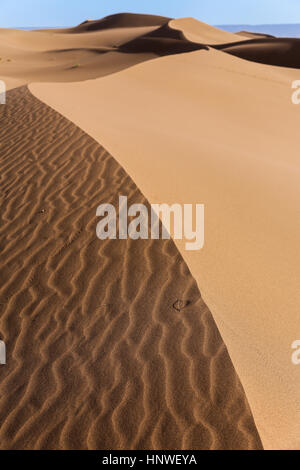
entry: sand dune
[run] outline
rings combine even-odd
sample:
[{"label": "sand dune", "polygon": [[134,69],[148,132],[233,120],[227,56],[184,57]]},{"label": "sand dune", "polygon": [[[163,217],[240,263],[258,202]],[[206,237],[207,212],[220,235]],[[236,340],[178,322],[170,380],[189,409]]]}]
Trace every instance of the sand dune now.
[{"label": "sand dune", "polygon": [[66,31],[81,32],[87,32],[91,31],[107,29],[123,28],[134,27],[157,26],[163,25],[169,22],[171,18],[154,15],[127,13],[119,13],[121,14],[110,15],[102,19],[98,20],[88,20],[76,27]]},{"label": "sand dune", "polygon": [[[87,21],[77,27],[66,29],[57,29],[33,31],[10,30],[0,29],[0,73],[3,78],[7,77],[16,79],[23,83],[28,83],[32,81],[48,81],[63,82],[78,81],[102,76],[116,72],[140,62],[154,58],[165,53],[157,50],[152,52],[151,47],[141,48],[140,54],[127,54],[119,50],[120,47],[136,38],[141,38],[164,24],[168,24],[169,19],[150,15],[119,14],[95,21]],[[190,44],[186,41],[184,52]],[[172,44],[166,50],[167,54]],[[161,48],[166,49],[165,44]]]},{"label": "sand dune", "polygon": [[254,39],[237,43],[230,44],[216,45],[215,48],[231,54],[238,57],[252,61],[270,65],[294,68],[300,68],[300,39],[288,38],[265,38],[261,39]]},{"label": "sand dune", "polygon": [[42,32],[20,31],[8,35],[3,29],[0,33],[0,50],[1,59],[0,64],[0,72],[2,77],[22,79],[26,83],[33,81],[52,81],[63,82],[78,81],[110,74],[149,59],[156,58],[155,54],[148,53],[137,55],[119,53],[118,47],[136,37],[152,31],[154,27],[136,28],[123,28],[115,31],[113,35],[110,29],[94,33],[78,34],[65,34],[61,32],[46,31]]},{"label": "sand dune", "polygon": [[101,20],[87,20],[75,28],[32,31],[8,30],[0,29],[0,72],[2,77],[17,80],[18,85],[34,81],[61,82],[72,82],[101,77],[120,71],[142,62],[166,55],[205,50],[210,46],[245,59],[267,64],[298,68],[300,64],[298,58],[299,40],[290,39],[264,38],[248,40],[244,37],[222,31],[191,18],[172,20],[168,18],[149,15],[121,14],[109,16]]},{"label": "sand dune", "polygon": [[199,50],[203,49],[208,50],[207,46],[194,42],[189,41],[181,31],[173,29],[169,24],[166,24],[161,27],[145,35],[136,38],[119,47],[120,52],[131,53],[140,53],[151,52],[159,56],[171,55]]},{"label": "sand dune", "polygon": [[[107,17],[101,20],[89,20],[74,28],[31,31],[12,30],[0,29],[0,73],[3,78],[18,80],[18,85],[35,81],[45,82],[73,82],[106,76],[130,67],[136,64],[162,56],[187,52],[203,49],[207,49],[207,43],[217,44],[226,42],[241,41],[243,38],[211,27],[195,20],[187,19],[172,21],[168,18],[150,15],[121,14]],[[194,34],[191,39],[190,30]]]},{"label": "sand dune", "polygon": [[169,22],[170,27],[182,31],[187,39],[194,42],[198,42],[202,43],[206,45],[209,44],[213,45],[228,42],[238,42],[244,39],[236,34],[229,33],[207,24],[193,18],[180,18]]},{"label": "sand dune", "polygon": [[249,31],[243,31],[245,30],[235,33],[236,34],[239,36],[246,37],[251,39],[258,38],[275,38],[275,36],[269,34],[257,33]]},{"label": "sand dune", "polygon": [[96,207],[103,201],[116,204],[119,192],[128,196],[130,202],[148,203],[133,182],[120,166],[100,145],[69,121],[36,99],[23,87],[8,93],[6,108],[0,108],[1,116],[0,138],[1,146],[1,240],[0,333],[7,346],[7,365],[0,368],[0,449],[259,449],[261,445],[245,395],[211,314],[202,300],[196,283],[172,241],[117,240],[101,242],[95,237]]},{"label": "sand dune", "polygon": [[[28,353],[26,367],[7,374],[16,390],[12,403],[1,408],[7,424],[1,446],[8,447],[12,435],[14,447],[61,448],[89,447],[120,448],[252,448],[260,446],[247,401],[228,357],[213,320],[198,291],[189,298],[194,281],[172,243],[110,243],[97,249],[92,211],[100,198],[109,203],[121,190],[140,198],[139,188],[150,203],[204,203],[206,208],[206,240],[204,249],[197,253],[185,252],[183,242],[176,240],[177,247],[183,256],[217,324],[245,390],[265,448],[300,448],[299,372],[291,362],[291,343],[296,339],[299,314],[299,160],[297,140],[298,107],[291,105],[291,81],[299,78],[297,53],[298,41],[266,38],[253,40],[222,31],[190,18],[174,20],[123,15],[85,22],[68,30],[30,32],[0,31],[1,53],[0,73],[14,86],[23,81],[79,82],[30,84],[33,94],[72,121],[96,141],[20,89],[10,95],[15,107],[24,100],[28,114],[24,122],[11,113],[9,128],[3,130],[7,144],[2,175],[8,178],[11,194],[4,211],[5,263],[13,259],[12,269],[18,269],[15,278],[10,271],[3,285],[5,310],[1,328],[8,336],[17,363],[21,364],[32,318],[43,360],[40,369]],[[28,367],[36,381],[43,376],[42,396],[36,397],[31,383],[15,415],[12,410],[28,380]],[[174,307],[181,298],[191,316],[189,326],[181,316],[174,321]],[[98,310],[99,291],[107,309],[100,320],[88,312]],[[28,189],[11,190],[17,176],[18,185],[28,174]],[[39,435],[45,420],[51,420],[51,434]],[[102,144],[133,179],[137,187],[104,150]],[[49,381],[53,381],[48,401],[40,413]],[[60,422],[66,391],[71,400]],[[77,422],[83,430],[81,444],[74,431]],[[34,218],[35,212],[47,219],[46,228]],[[23,320],[9,320],[19,306]],[[12,225],[14,211],[19,209],[19,225]],[[21,223],[33,219],[34,233]],[[47,309],[47,326],[42,325],[42,310]],[[33,318],[25,316],[24,310],[35,311]],[[74,396],[74,383],[80,388],[79,397]],[[53,242],[46,239],[54,225]],[[95,321],[100,336],[91,333]],[[32,162],[25,145],[32,145]],[[66,172],[69,186],[60,183]],[[64,316],[65,308],[72,311],[70,319]],[[101,257],[100,271],[93,261]],[[106,363],[103,374],[97,361]],[[85,410],[78,411],[87,395]],[[25,261],[18,265],[17,251]],[[107,440],[100,433],[108,427]],[[36,173],[38,184],[31,188]],[[18,129],[21,138],[12,139]],[[204,309],[210,324],[203,320]],[[88,350],[93,361],[85,359]],[[78,370],[76,359],[83,362]],[[57,341],[57,331],[64,331]],[[49,357],[56,364],[49,367]]]},{"label": "sand dune", "polygon": [[[265,448],[299,448],[299,372],[291,362],[291,344],[297,332],[300,299],[299,294],[300,263],[298,245],[300,230],[298,214],[299,188],[298,180],[299,160],[297,139],[299,110],[290,101],[291,80],[298,78],[295,70],[269,67],[242,60],[219,51],[212,50],[167,57],[142,64],[112,76],[84,83],[64,85],[42,84],[29,86],[33,93],[69,118],[104,145],[124,167],[151,202],[205,203],[206,209],[206,240],[204,249],[198,253],[184,252],[184,243],[176,242],[199,286],[204,299],[212,312],[243,384]],[[97,99],[102,106],[93,106]]]}]

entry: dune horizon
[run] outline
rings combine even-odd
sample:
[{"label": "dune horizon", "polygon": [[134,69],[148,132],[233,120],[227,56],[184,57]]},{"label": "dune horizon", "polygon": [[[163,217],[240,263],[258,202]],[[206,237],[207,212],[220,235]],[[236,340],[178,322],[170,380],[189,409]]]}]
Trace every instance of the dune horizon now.
[{"label": "dune horizon", "polygon": [[[122,13],[95,20],[86,20],[75,27],[28,31],[0,29],[0,75],[7,84],[7,104],[2,113],[2,172],[5,185],[2,239],[3,247],[2,263],[7,266],[1,287],[3,312],[0,318],[0,340],[5,331],[17,370],[1,367],[2,391],[13,381],[16,392],[10,402],[0,398],[2,448],[8,449],[11,435],[14,448],[69,448],[166,449],[300,449],[299,373],[291,358],[300,306],[298,241],[300,233],[297,136],[298,108],[291,103],[291,84],[300,76],[300,38],[282,38],[254,31],[228,32],[192,18],[172,18],[140,14]],[[96,239],[96,206],[115,201],[121,193],[137,204],[205,204],[205,243],[202,251],[186,251],[184,240],[111,240],[103,242]],[[28,376],[20,371],[22,362],[21,352],[29,340],[30,325],[36,322],[35,333],[43,359],[41,366],[26,354],[26,363],[32,376],[21,404],[12,411]],[[54,379],[47,408],[40,403],[48,397],[44,387],[39,395],[32,385],[43,375],[44,385]],[[41,429],[46,418],[52,429],[38,437],[32,426]],[[23,312],[15,327],[10,319],[16,305]],[[63,413],[63,393],[69,394],[70,407]],[[78,411],[87,392],[86,417]],[[79,421],[82,425],[82,445],[76,435]],[[35,409],[32,421],[22,407]],[[71,384],[78,384],[80,392],[77,400]],[[102,360],[103,374],[96,364],[95,357]],[[53,241],[45,231],[53,225]],[[70,384],[66,375],[68,366],[73,375]],[[20,112],[20,118],[14,116],[14,107]],[[70,320],[63,312],[70,310]],[[100,433],[107,427],[107,437]]]}]

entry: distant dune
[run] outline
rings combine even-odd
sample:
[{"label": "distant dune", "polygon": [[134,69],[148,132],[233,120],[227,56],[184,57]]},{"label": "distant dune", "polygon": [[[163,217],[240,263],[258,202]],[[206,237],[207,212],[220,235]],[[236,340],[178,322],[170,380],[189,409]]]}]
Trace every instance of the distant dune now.
[{"label": "distant dune", "polygon": [[105,149],[71,122],[34,97],[24,86],[8,93],[5,111],[1,118],[0,138],[1,146],[1,234],[0,334],[7,344],[7,365],[0,368],[0,449],[261,449],[261,444],[245,394],[212,316],[202,299],[196,283],[172,240],[107,240],[101,243],[95,236],[97,206],[102,202],[117,204],[119,194],[128,196],[128,203],[148,203],[129,176]]},{"label": "distant dune", "polygon": [[110,16],[100,20],[88,20],[73,28],[30,31],[0,29],[0,52],[1,56],[0,66],[1,76],[7,79],[9,87],[34,81],[61,82],[73,82],[97,78],[115,73],[142,62],[163,56],[202,50],[207,51],[210,46],[241,58],[271,65],[299,68],[299,40],[270,38],[249,39],[249,33],[233,34],[202,23],[192,18],[184,18],[175,20],[151,15],[121,14]]},{"label": "distant dune", "polygon": [[230,33],[219,29],[197,20],[193,18],[179,18],[181,19],[172,20],[169,24],[171,28],[182,31],[186,38],[192,41],[204,44],[221,44],[227,42],[237,42],[243,40],[243,37],[240,38],[235,34]]},{"label": "distant dune", "polygon": [[246,31],[240,31],[236,33],[239,36],[246,37],[250,39],[261,38],[274,38],[276,37],[268,34],[261,33],[257,33]]},{"label": "distant dune", "polygon": [[123,28],[134,27],[158,26],[165,24],[171,19],[167,17],[158,16],[154,15],[147,15],[128,13],[121,13],[119,14],[111,15],[99,20],[88,20],[84,22],[78,26],[69,30],[69,32],[84,32],[97,31],[107,29]]},{"label": "distant dune", "polygon": [[143,36],[140,36],[127,43],[126,43],[119,47],[119,52],[132,53],[141,53],[150,52],[160,56],[170,55],[199,50],[203,49],[208,50],[208,47],[197,42],[193,42],[188,40],[181,31],[173,28],[174,24],[172,24],[172,27],[166,24]]},{"label": "distant dune", "polygon": [[264,64],[285,67],[295,68],[300,69],[300,39],[280,38],[262,38],[260,39],[254,39],[238,43],[219,45],[215,46],[215,48],[241,58]]}]

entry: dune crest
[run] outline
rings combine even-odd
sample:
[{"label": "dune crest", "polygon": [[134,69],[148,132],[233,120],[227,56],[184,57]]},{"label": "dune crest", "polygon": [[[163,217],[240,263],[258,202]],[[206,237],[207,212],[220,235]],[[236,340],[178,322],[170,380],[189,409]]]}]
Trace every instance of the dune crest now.
[{"label": "dune crest", "polygon": [[275,38],[270,37],[266,38],[257,38],[237,43],[218,45],[215,46],[215,48],[240,58],[268,65],[300,69],[300,39],[288,38]]},{"label": "dune crest", "polygon": [[234,34],[236,34],[240,37],[247,37],[248,39],[259,38],[275,38],[275,36],[270,34],[258,33],[253,32],[249,31],[245,31],[243,30],[241,31]]},{"label": "dune crest", "polygon": [[230,33],[209,25],[193,18],[181,18],[179,19],[171,20],[169,24],[171,28],[177,29],[182,31],[187,39],[193,42],[199,42],[207,45],[211,44],[211,45],[223,43],[228,42],[237,42],[242,40],[245,38],[240,37],[236,34]]}]

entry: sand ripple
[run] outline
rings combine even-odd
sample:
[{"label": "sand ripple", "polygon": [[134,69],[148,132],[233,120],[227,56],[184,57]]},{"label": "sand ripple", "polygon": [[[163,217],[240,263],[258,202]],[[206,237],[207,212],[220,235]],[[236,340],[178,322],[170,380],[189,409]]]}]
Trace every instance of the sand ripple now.
[{"label": "sand ripple", "polygon": [[9,92],[7,105],[1,108],[0,147],[1,201],[1,230],[0,336],[7,344],[7,365],[0,368],[0,449],[257,449],[261,445],[244,392],[210,312],[201,298],[197,285],[172,241],[100,241],[95,237],[96,207],[103,202],[117,203],[118,194],[128,195],[129,203],[146,201],[131,179],[110,155],[90,137],[66,119],[36,99],[24,87]]}]

